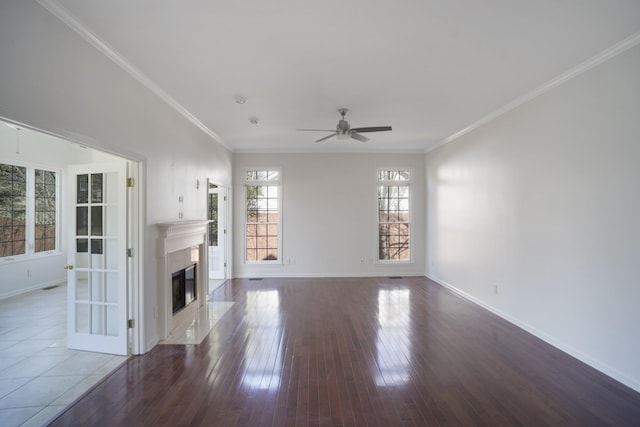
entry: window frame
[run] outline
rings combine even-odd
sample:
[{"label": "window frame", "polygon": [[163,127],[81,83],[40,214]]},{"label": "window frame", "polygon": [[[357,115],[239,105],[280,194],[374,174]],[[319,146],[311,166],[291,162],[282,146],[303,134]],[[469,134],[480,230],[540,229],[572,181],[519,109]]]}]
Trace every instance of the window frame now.
[{"label": "window frame", "polygon": [[[243,260],[245,265],[284,265],[282,243],[282,235],[283,213],[282,209],[283,203],[282,167],[264,166],[258,167],[243,167],[243,184],[243,222],[244,226],[243,233]],[[257,186],[260,185],[278,186],[277,206],[278,214],[277,228],[278,232],[277,239],[277,260],[247,260],[247,226],[251,224],[248,222],[247,195],[247,188],[250,186]],[[251,171],[270,171],[277,172],[278,178],[274,180],[258,180],[248,179],[247,175]]]},{"label": "window frame", "polygon": [[[377,264],[408,264],[413,263],[413,216],[413,177],[414,173],[412,168],[408,167],[399,167],[383,167],[376,169],[375,176],[375,200],[375,255],[374,259]],[[402,223],[407,223],[409,231],[408,235],[409,243],[408,247],[409,255],[408,259],[380,259],[380,227],[379,200],[378,195],[379,187],[384,186],[406,186],[408,189],[408,221]],[[410,177],[406,180],[386,180],[380,179],[380,173],[386,171],[407,171]]]},{"label": "window frame", "polygon": [[[56,256],[62,254],[61,241],[61,205],[62,201],[61,188],[62,175],[61,171],[57,168],[36,163],[24,162],[0,158],[0,164],[26,168],[26,198],[25,221],[25,253],[21,254],[5,256],[0,256],[0,263],[5,264],[15,262],[20,262],[52,256]],[[48,250],[36,252],[35,232],[36,222],[36,170],[40,170],[54,173],[55,179],[55,248]]]}]

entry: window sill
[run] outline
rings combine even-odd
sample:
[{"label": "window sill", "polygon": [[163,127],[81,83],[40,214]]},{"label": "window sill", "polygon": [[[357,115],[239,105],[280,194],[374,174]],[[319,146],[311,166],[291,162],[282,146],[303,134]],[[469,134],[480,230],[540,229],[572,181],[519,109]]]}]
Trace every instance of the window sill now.
[{"label": "window sill", "polygon": [[376,259],[375,264],[382,265],[387,265],[406,264],[413,264],[415,263],[411,260],[377,260]]},{"label": "window sill", "polygon": [[284,263],[280,261],[245,261],[244,264],[250,266],[284,266]]},{"label": "window sill", "polygon": [[60,251],[54,250],[55,251],[50,251],[34,254],[11,256],[0,258],[0,266],[5,265],[16,263],[34,261],[47,258],[60,256],[64,254]]}]

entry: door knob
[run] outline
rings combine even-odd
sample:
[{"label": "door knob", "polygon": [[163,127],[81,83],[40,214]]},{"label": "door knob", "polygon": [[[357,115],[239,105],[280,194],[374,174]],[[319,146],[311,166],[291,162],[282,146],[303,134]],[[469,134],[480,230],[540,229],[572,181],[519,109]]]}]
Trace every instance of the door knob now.
[{"label": "door knob", "polygon": [[69,270],[73,270],[74,268],[75,267],[71,264],[68,264],[64,266],[64,269]]}]

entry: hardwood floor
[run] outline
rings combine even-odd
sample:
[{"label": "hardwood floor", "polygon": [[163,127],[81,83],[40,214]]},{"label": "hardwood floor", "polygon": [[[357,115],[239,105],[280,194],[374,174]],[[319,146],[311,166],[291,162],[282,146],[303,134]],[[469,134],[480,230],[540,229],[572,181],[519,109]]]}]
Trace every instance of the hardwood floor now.
[{"label": "hardwood floor", "polygon": [[425,278],[350,278],[346,279],[274,279],[229,281],[214,293],[215,300],[236,302],[199,346],[157,346],[146,355],[134,357],[56,419],[51,425],[291,426],[500,426],[539,426],[640,425],[640,395],[481,308],[457,296]]}]

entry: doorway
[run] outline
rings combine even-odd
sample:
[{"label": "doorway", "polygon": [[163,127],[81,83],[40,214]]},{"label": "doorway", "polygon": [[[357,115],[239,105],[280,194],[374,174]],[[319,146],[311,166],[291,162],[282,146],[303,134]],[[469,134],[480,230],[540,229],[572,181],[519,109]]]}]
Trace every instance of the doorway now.
[{"label": "doorway", "polygon": [[[135,321],[139,316],[141,257],[126,257],[124,261],[120,258],[117,265],[105,254],[115,252],[125,254],[123,248],[132,248],[141,255],[141,218],[140,162],[100,151],[26,126],[9,123],[1,119],[0,124],[0,163],[25,172],[27,185],[35,185],[35,191],[31,190],[31,213],[23,214],[26,232],[22,233],[22,250],[0,259],[0,275],[8,279],[0,288],[0,299],[59,286],[68,290],[69,301],[64,308],[52,303],[52,309],[58,307],[66,312],[68,329],[62,338],[66,347],[124,355],[142,352],[140,328]],[[122,338],[118,347],[99,346],[85,347],[85,340],[71,337],[69,331],[80,331],[89,325],[91,330],[104,332],[104,337],[112,337],[117,334]],[[103,170],[106,165],[118,165],[121,183],[134,176],[136,182],[134,188],[127,188],[118,201],[112,198],[113,176],[110,170]],[[76,165],[85,165],[86,188],[93,198],[83,206],[72,192],[81,184],[73,170]],[[90,280],[94,284],[91,294],[76,294],[74,311],[69,309],[72,297],[71,285],[81,281],[84,293]],[[79,214],[94,221],[81,225],[75,222]],[[128,319],[134,319],[135,328],[127,329]],[[39,249],[44,238],[52,245]],[[21,212],[9,212],[19,220]],[[110,198],[98,202],[99,194]],[[122,207],[126,209],[116,215],[115,211]],[[77,206],[70,206],[70,200],[75,200]],[[46,208],[46,216],[38,210]],[[37,179],[44,175],[42,183]],[[40,191],[38,185],[47,191]],[[114,277],[119,281],[115,286]],[[71,345],[75,341],[81,345]]]},{"label": "doorway", "polygon": [[[17,169],[19,173],[11,181],[12,187],[25,188],[26,198],[16,191],[21,206],[31,203],[26,209],[0,209],[0,222],[5,226],[11,219],[13,240],[21,243],[13,253],[0,258],[0,317],[2,321],[0,347],[0,376],[5,379],[2,411],[20,422],[41,426],[125,361],[128,355],[142,353],[141,323],[121,334],[126,338],[116,351],[104,347],[92,349],[109,353],[72,350],[69,324],[96,332],[103,330],[110,339],[114,331],[112,321],[100,313],[114,312],[115,307],[126,307],[126,319],[139,319],[140,284],[142,252],[140,244],[142,240],[140,225],[144,219],[141,213],[141,181],[143,163],[97,150],[36,130],[0,119],[0,161],[4,171]],[[125,265],[118,268],[126,277],[122,288],[127,295],[118,297],[120,302],[113,301],[111,260],[106,257],[122,237],[113,232],[115,227],[124,229],[127,248],[136,248],[135,258],[126,257]],[[104,167],[115,164],[126,167],[127,177],[135,177],[135,187],[126,189],[126,217],[111,222],[117,204],[111,194],[112,170]],[[74,264],[74,270],[86,291],[90,275],[93,286],[91,298],[78,298],[75,314],[81,313],[74,322],[70,320],[68,275],[62,267]],[[70,194],[69,184],[79,185],[78,178],[71,178],[71,168],[81,164],[86,166],[87,186],[91,199],[84,204]],[[73,218],[79,206],[83,217],[90,219],[78,227]],[[80,231],[72,245],[68,235]],[[100,297],[100,290],[108,290],[109,296]],[[4,192],[2,200],[7,202],[9,193]],[[76,206],[69,207],[70,200],[76,200]],[[0,187],[6,188],[6,178]],[[107,286],[99,289],[101,281]],[[104,269],[98,264],[104,260]],[[91,266],[91,272],[82,268]]]},{"label": "doorway", "polygon": [[207,204],[208,236],[208,254],[209,276],[208,292],[211,292],[223,283],[227,279],[228,263],[227,259],[228,249],[227,231],[228,205],[228,190],[224,187],[208,182]]}]

